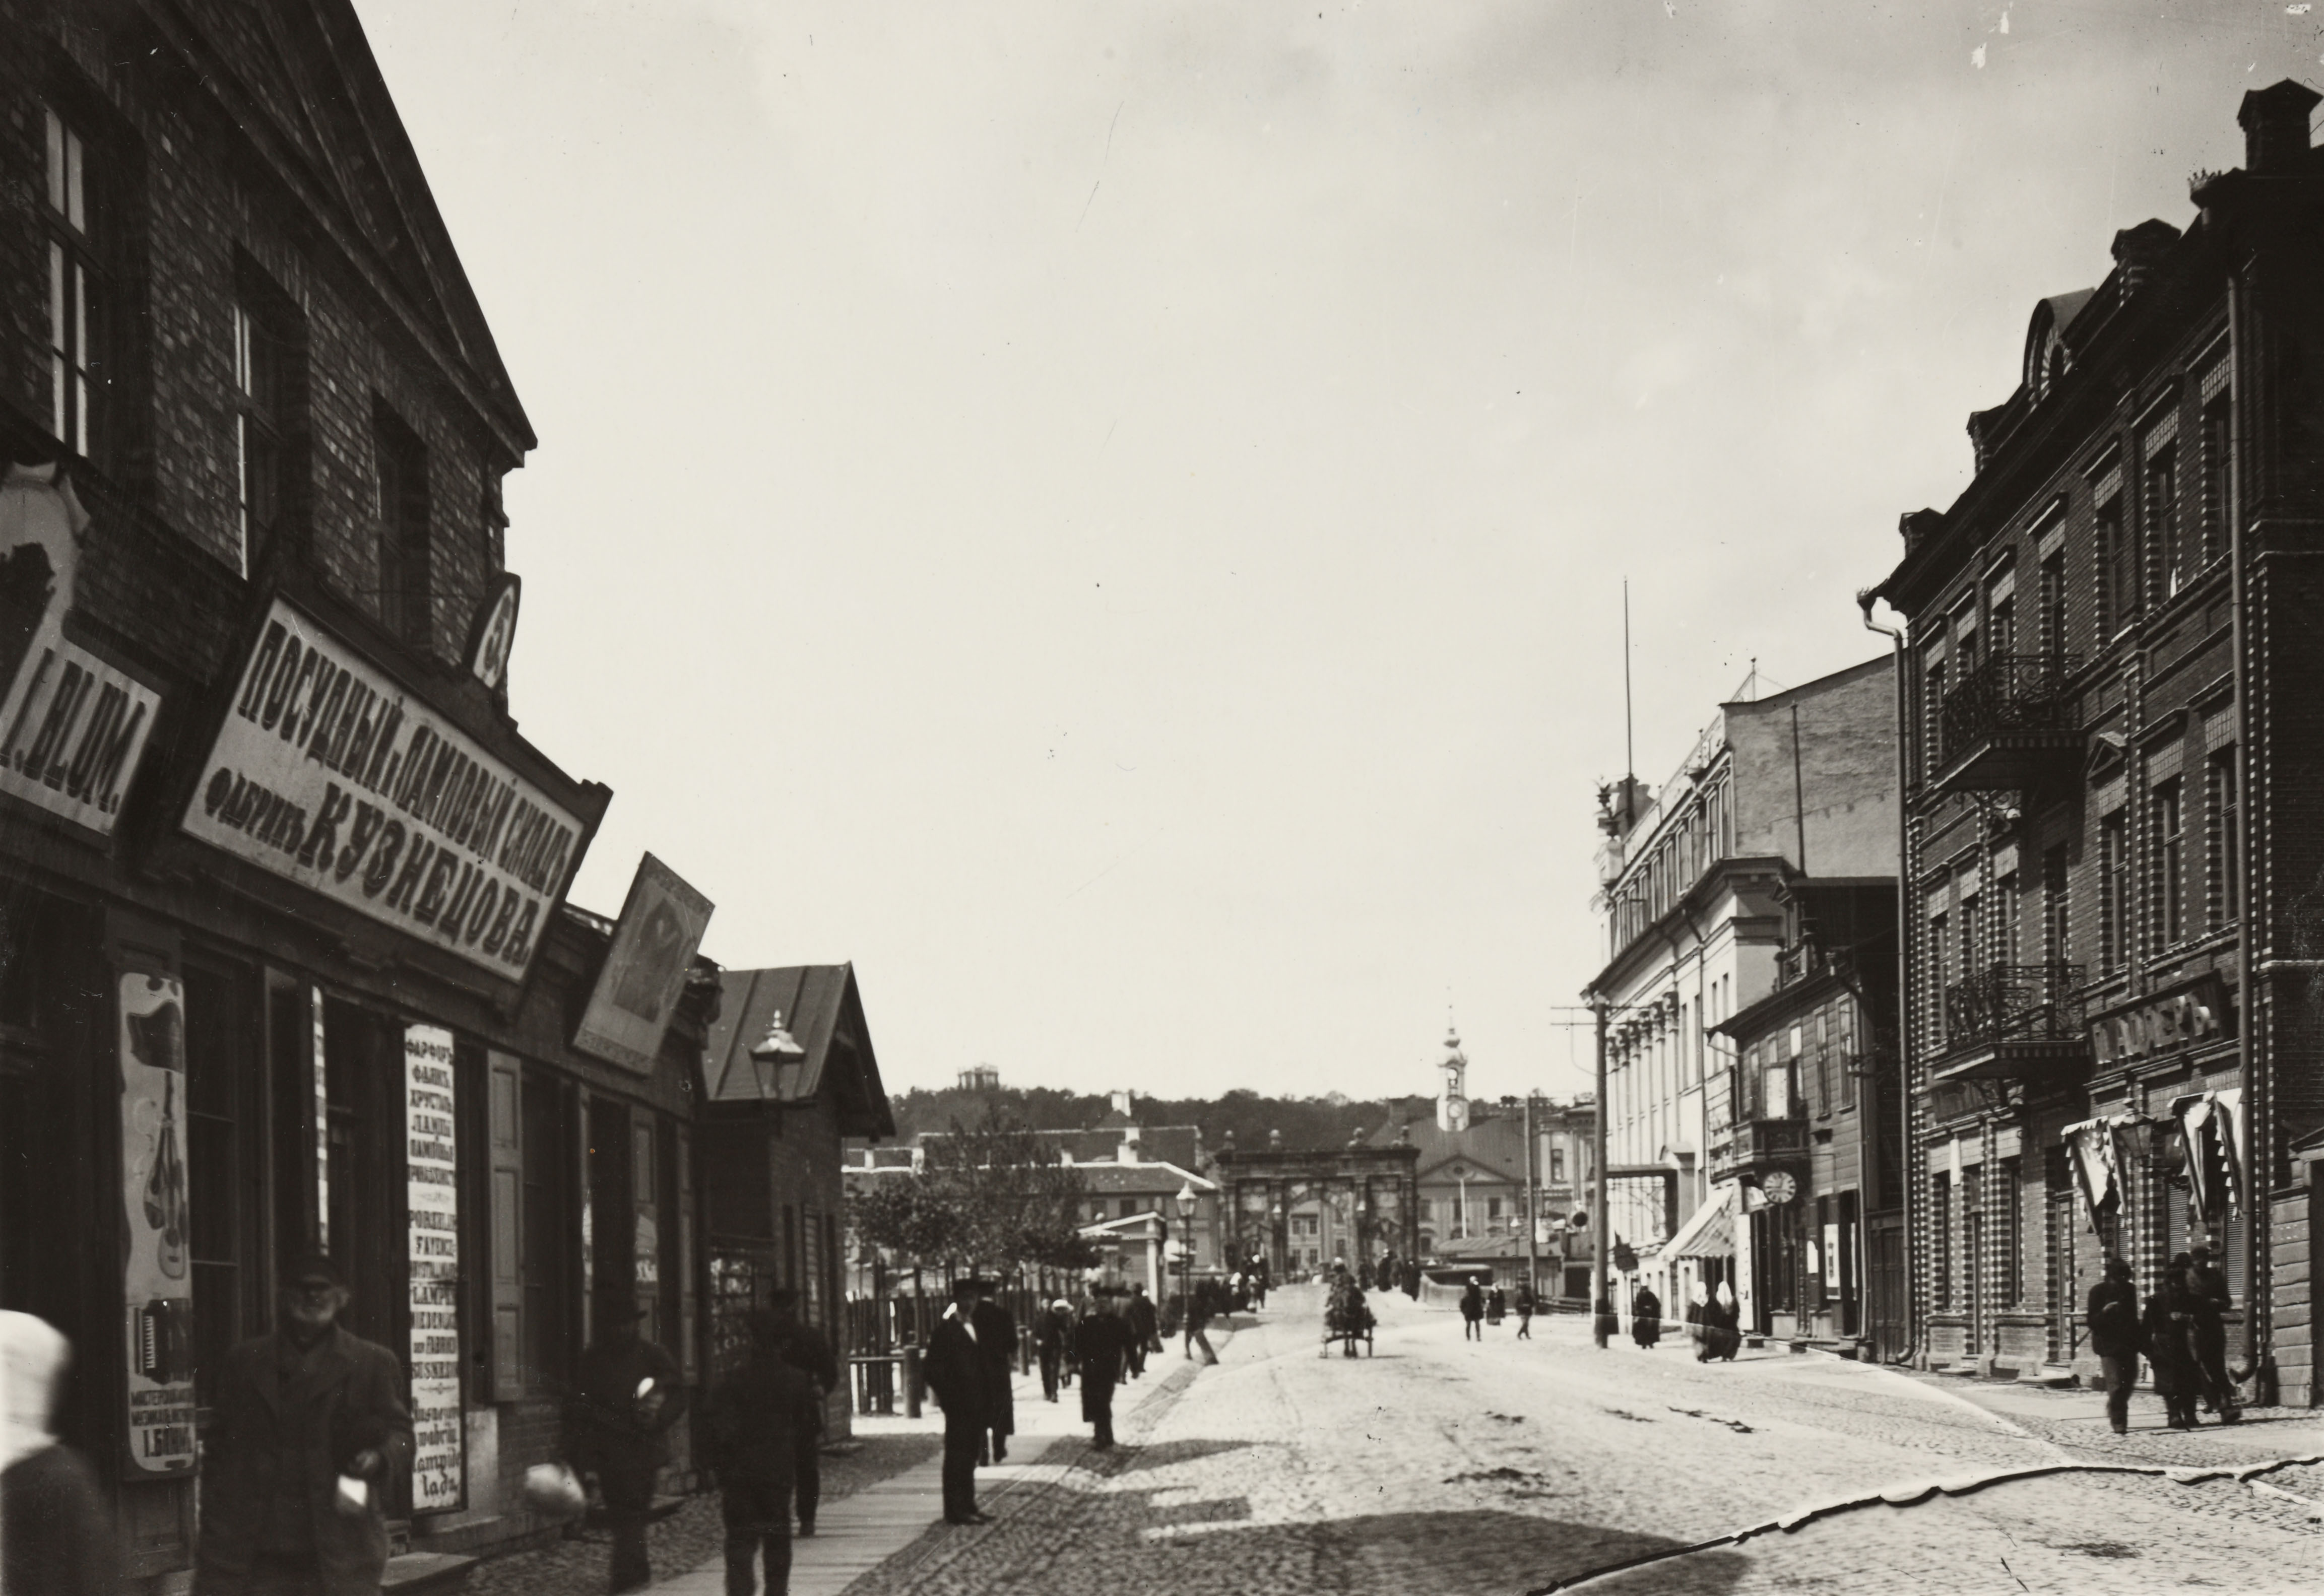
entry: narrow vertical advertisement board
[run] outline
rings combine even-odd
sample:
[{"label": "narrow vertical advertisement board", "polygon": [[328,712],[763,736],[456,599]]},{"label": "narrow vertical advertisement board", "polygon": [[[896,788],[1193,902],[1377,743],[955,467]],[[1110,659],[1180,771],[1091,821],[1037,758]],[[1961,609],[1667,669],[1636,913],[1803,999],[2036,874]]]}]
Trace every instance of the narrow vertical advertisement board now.
[{"label": "narrow vertical advertisement board", "polygon": [[465,1502],[465,1430],[460,1388],[460,1342],[457,1314],[459,1265],[454,1038],[448,1029],[411,1024],[404,1034],[409,1236],[410,1363],[414,1437],[411,1501],[414,1513],[456,1511]]},{"label": "narrow vertical advertisement board", "polygon": [[186,1121],[183,985],[175,976],[133,971],[119,977],[117,1054],[120,1068],[124,1219],[124,1297],[127,1322],[125,1471],[132,1478],[192,1471],[196,1459],[191,1334],[192,1313]]}]

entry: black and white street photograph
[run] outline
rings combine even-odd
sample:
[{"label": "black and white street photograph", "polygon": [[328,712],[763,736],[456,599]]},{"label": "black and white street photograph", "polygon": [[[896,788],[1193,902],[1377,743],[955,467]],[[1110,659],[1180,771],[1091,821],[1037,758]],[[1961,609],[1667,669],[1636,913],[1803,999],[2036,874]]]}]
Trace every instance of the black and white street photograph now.
[{"label": "black and white street photograph", "polygon": [[2324,3],[2252,0],[0,0],[0,1596],[2092,1596],[2324,1591]]}]

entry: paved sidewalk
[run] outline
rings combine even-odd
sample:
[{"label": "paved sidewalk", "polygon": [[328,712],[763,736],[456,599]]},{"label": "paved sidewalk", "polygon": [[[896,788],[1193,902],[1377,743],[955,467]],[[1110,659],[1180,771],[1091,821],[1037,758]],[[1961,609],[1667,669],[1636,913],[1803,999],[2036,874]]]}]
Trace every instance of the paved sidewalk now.
[{"label": "paved sidewalk", "polygon": [[[940,1456],[820,1508],[815,1536],[794,1541],[790,1596],[837,1596],[867,1573],[925,1539],[945,1534],[976,1534],[943,1526]],[[1007,1462],[978,1470],[978,1506],[999,1521],[1004,1520],[1086,1453],[1085,1444],[1056,1444],[1069,1437],[1085,1437],[1077,1387],[1065,1388],[1055,1405],[1044,1398],[1038,1369],[1014,1384],[1016,1435],[1010,1441]],[[1174,1342],[1169,1351],[1149,1359],[1145,1378],[1116,1393],[1116,1422],[1165,1392],[1166,1381],[1187,1366]],[[649,1596],[724,1596],[724,1562],[715,1558],[687,1572],[659,1580],[649,1588]],[[852,1428],[858,1435],[942,1432],[942,1412],[931,1399],[920,1418],[858,1415]],[[1225,1344],[1214,1329],[1213,1346]]]}]

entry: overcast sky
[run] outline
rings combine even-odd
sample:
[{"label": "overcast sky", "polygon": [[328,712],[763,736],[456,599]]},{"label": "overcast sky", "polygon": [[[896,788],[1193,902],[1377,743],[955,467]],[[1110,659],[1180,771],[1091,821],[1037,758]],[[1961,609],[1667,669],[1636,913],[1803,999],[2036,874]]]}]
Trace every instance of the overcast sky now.
[{"label": "overcast sky", "polygon": [[2007,397],[2034,300],[2101,279],[2113,231],[2153,215],[2184,226],[2190,172],[2240,163],[2239,96],[2286,76],[2324,80],[2324,20],[2303,4],[1002,4],[358,0],[358,9],[542,446],[508,485],[510,563],[526,580],[512,695],[523,731],[554,760],[617,795],[574,896],[610,914],[649,848],[717,902],[705,952],[729,966],[854,960],[886,1082],[927,1086],[987,1061],[1011,1083],[1171,1093],[1427,1092],[1451,1004],[1481,1094],[1587,1087],[1588,1037],[1555,1026],[1595,968],[1593,790],[1624,765],[1619,584],[1632,581],[1639,773],[1659,781],[1751,667],[1792,685],[1877,653],[1850,598],[1893,565],[1900,512],[1949,502],[1968,481],[1967,414]]}]

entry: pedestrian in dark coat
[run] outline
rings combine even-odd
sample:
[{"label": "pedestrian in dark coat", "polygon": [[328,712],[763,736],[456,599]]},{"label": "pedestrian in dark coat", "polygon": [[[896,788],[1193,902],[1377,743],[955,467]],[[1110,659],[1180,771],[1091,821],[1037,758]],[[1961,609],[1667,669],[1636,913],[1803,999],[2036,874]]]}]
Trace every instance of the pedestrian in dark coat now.
[{"label": "pedestrian in dark coat", "polygon": [[2164,1398],[2168,1422],[2172,1428],[2190,1429],[2197,1426],[2197,1400],[2202,1379],[2197,1350],[2199,1296],[2182,1267],[2166,1268],[2161,1287],[2146,1299],[2141,1320],[2145,1352],[2151,1365],[2154,1390]]},{"label": "pedestrian in dark coat", "polygon": [[1132,1338],[1130,1358],[1130,1373],[1131,1379],[1142,1378],[1148,1352],[1160,1350],[1157,1313],[1155,1305],[1148,1296],[1142,1285],[1133,1285],[1130,1296],[1125,1306],[1124,1317]]},{"label": "pedestrian in dark coat", "polygon": [[2223,1315],[2233,1310],[2232,1292],[2225,1269],[2219,1266],[2210,1245],[2197,1245],[2190,1257],[2190,1284],[2206,1304],[2197,1317],[2199,1362],[2204,1396],[2224,1423],[2240,1422],[2240,1414],[2227,1364],[2227,1334]]},{"label": "pedestrian in dark coat", "polygon": [[980,1296],[973,1321],[980,1347],[991,1366],[994,1397],[989,1428],[989,1455],[992,1463],[1006,1461],[1007,1438],[1014,1433],[1013,1389],[1019,1350],[1018,1329],[1012,1315],[994,1298],[998,1288],[996,1281],[980,1280]]},{"label": "pedestrian in dark coat", "polygon": [[813,1536],[820,1497],[819,1458],[825,1433],[824,1401],[839,1382],[837,1361],[827,1336],[799,1316],[798,1292],[780,1289],[773,1294],[770,1307],[775,1322],[778,1345],[785,1362],[808,1378],[817,1397],[814,1424],[793,1429],[797,1448],[792,1478],[799,1536]]},{"label": "pedestrian in dark coat", "polygon": [[1507,1299],[1504,1288],[1497,1284],[1488,1295],[1486,1316],[1488,1324],[1498,1325],[1503,1323],[1506,1315]]},{"label": "pedestrian in dark coat", "polygon": [[646,1525],[657,1474],[669,1459],[666,1434],[686,1409],[687,1392],[677,1364],[666,1351],[639,1335],[638,1325],[645,1312],[626,1291],[601,1293],[594,1307],[597,1338],[582,1354],[563,1416],[567,1456],[579,1474],[597,1476],[612,1544],[608,1589],[614,1593],[642,1588],[652,1582],[646,1545]]},{"label": "pedestrian in dark coat", "polygon": [[[277,1330],[239,1343],[226,1352],[211,1394],[213,1418],[206,1445],[196,1581],[197,1595],[376,1596],[390,1552],[383,1499],[387,1484],[412,1456],[412,1426],[402,1400],[403,1368],[390,1350],[356,1337],[337,1323],[351,1297],[332,1261],[318,1254],[295,1265],[281,1297]],[[343,1503],[342,1477],[362,1482],[363,1501]]]},{"label": "pedestrian in dark coat", "polygon": [[1056,1403],[1069,1352],[1073,1326],[1070,1306],[1064,1299],[1058,1299],[1037,1316],[1034,1334],[1036,1352],[1040,1365],[1045,1399]]},{"label": "pedestrian in dark coat", "polygon": [[1084,1419],[1093,1426],[1093,1448],[1103,1451],[1114,1445],[1111,1404],[1115,1388],[1126,1375],[1132,1333],[1119,1308],[1120,1298],[1108,1292],[1096,1297],[1090,1311],[1076,1326],[1074,1347],[1081,1373]]},{"label": "pedestrian in dark coat", "polygon": [[115,1596],[118,1562],[106,1493],[85,1457],[59,1443],[49,1428],[57,1384],[70,1361],[70,1345],[63,1334],[33,1315],[0,1310],[0,1592],[36,1592],[42,1596]]},{"label": "pedestrian in dark coat", "polygon": [[1632,1336],[1637,1345],[1643,1350],[1651,1350],[1658,1342],[1662,1332],[1661,1317],[1662,1306],[1659,1297],[1649,1286],[1642,1284],[1635,1291],[1632,1307]]},{"label": "pedestrian in dark coat", "polygon": [[1518,1316],[1518,1324],[1515,1339],[1531,1339],[1529,1327],[1531,1318],[1537,1309],[1537,1296],[1530,1280],[1520,1283],[1517,1292],[1516,1305]]},{"label": "pedestrian in dark coat", "polygon": [[1201,1350],[1205,1365],[1214,1364],[1219,1361],[1206,1335],[1206,1327],[1212,1316],[1212,1299],[1204,1282],[1189,1295],[1186,1307],[1184,1348],[1185,1356],[1191,1361],[1198,1345]]},{"label": "pedestrian in dark coat", "polygon": [[2104,1278],[2088,1293],[2086,1314],[2090,1348],[2099,1359],[2107,1387],[2107,1412],[2114,1434],[2126,1434],[2129,1397],[2136,1383],[2144,1339],[2131,1266],[2121,1258],[2109,1258],[2105,1264]]},{"label": "pedestrian in dark coat", "polygon": [[957,1526],[990,1522],[976,1507],[974,1473],[980,1451],[987,1440],[997,1402],[991,1364],[981,1345],[973,1323],[981,1291],[975,1280],[964,1278],[954,1284],[954,1302],[932,1333],[923,1370],[927,1383],[944,1410],[945,1430],[942,1472],[945,1522]]},{"label": "pedestrian in dark coat", "polygon": [[1460,1309],[1464,1324],[1464,1340],[1481,1340],[1482,1321],[1485,1310],[1480,1278],[1471,1277],[1460,1300]]},{"label": "pedestrian in dark coat", "polygon": [[1741,1344],[1739,1305],[1730,1282],[1722,1279],[1711,1296],[1706,1312],[1713,1333],[1714,1355],[1723,1361],[1733,1361]]},{"label": "pedestrian in dark coat", "polygon": [[714,1387],[701,1414],[701,1457],[715,1473],[721,1492],[727,1596],[753,1596],[756,1586],[754,1562],[763,1555],[766,1596],[787,1596],[792,1559],[790,1521],[801,1438],[821,1433],[821,1397],[814,1379],[790,1362],[796,1322],[779,1311],[758,1307],[746,1316],[750,1343],[745,1364]]}]

